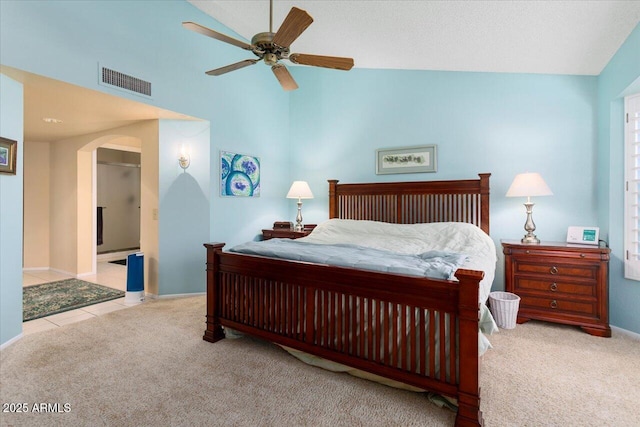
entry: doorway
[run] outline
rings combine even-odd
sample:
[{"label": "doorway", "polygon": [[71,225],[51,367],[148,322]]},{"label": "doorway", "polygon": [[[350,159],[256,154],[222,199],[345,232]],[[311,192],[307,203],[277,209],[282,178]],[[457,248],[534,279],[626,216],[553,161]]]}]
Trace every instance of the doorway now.
[{"label": "doorway", "polygon": [[96,237],[97,251],[96,255],[98,261],[120,262],[129,254],[140,250],[140,214],[141,192],[141,156],[139,151],[124,150],[99,147],[97,151],[96,195],[97,199],[96,214],[97,230]]}]

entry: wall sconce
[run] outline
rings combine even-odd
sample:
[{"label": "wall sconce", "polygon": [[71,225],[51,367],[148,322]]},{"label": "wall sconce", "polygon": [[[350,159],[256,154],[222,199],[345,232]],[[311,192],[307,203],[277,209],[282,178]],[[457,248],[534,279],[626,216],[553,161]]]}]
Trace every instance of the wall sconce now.
[{"label": "wall sconce", "polygon": [[190,156],[186,149],[184,144],[183,144],[180,151],[178,161],[181,168],[186,171],[190,164]]},{"label": "wall sconce", "polygon": [[524,205],[526,209],[527,217],[524,227],[527,233],[521,240],[522,243],[529,244],[539,244],[540,240],[533,233],[536,228],[532,218],[532,211],[534,204],[530,200],[530,196],[545,196],[553,194],[539,173],[525,173],[516,175],[505,197],[527,197],[527,201]]},{"label": "wall sconce", "polygon": [[294,181],[286,197],[287,198],[298,198],[297,207],[298,207],[296,219],[296,224],[294,228],[295,231],[303,231],[301,208],[302,207],[302,203],[301,199],[311,199],[314,197],[307,182],[303,181]]}]

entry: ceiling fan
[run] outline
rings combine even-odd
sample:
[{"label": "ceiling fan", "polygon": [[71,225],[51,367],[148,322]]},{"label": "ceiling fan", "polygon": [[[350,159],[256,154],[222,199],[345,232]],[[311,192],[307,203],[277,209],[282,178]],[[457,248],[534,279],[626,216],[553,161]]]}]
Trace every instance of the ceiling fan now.
[{"label": "ceiling fan", "polygon": [[233,45],[252,52],[256,55],[258,59],[248,59],[222,67],[207,71],[206,75],[217,76],[252,65],[262,60],[271,67],[274,74],[285,91],[296,90],[298,86],[285,65],[278,61],[285,59],[297,64],[344,70],[350,70],[355,63],[352,58],[290,53],[290,46],[308,27],[314,20],[305,10],[293,7],[276,33],[272,33],[273,7],[273,0],[270,0],[270,13],[269,32],[264,32],[254,35],[250,44],[246,43],[193,22],[182,22],[183,27],[190,30]]}]

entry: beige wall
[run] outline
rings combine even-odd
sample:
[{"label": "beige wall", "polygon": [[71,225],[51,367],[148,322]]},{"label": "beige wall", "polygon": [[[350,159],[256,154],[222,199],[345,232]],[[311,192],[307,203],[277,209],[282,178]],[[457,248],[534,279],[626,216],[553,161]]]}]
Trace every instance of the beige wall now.
[{"label": "beige wall", "polygon": [[51,143],[50,178],[50,268],[72,274],[77,274],[77,209],[76,205],[77,199],[77,151],[83,144],[83,140],[71,140]]},{"label": "beige wall", "polygon": [[50,268],[79,276],[94,273],[95,239],[95,214],[94,210],[95,190],[93,185],[96,150],[100,145],[113,148],[126,147],[141,151],[141,218],[140,245],[145,257],[145,288],[148,293],[158,294],[158,215],[159,155],[158,138],[159,126],[157,120],[150,120],[128,126],[51,143],[37,143],[25,144],[25,237],[24,268]]},{"label": "beige wall", "polygon": [[50,238],[50,223],[49,219],[50,211],[50,143],[34,142],[25,141],[24,148],[24,227],[23,268],[30,269],[48,268],[50,264],[50,254],[49,250]]},{"label": "beige wall", "polygon": [[141,214],[140,245],[145,257],[145,292],[155,295],[159,294],[158,278],[159,248],[159,232],[158,227],[159,203],[159,121],[144,124],[142,141],[141,162]]},{"label": "beige wall", "polygon": [[[149,292],[153,293],[157,292],[157,256],[158,252],[157,243],[157,221],[153,221],[151,217],[143,214],[147,206],[152,206],[157,210],[158,176],[158,163],[145,163],[145,157],[158,158],[158,120],[150,120],[133,125],[111,130],[96,138],[99,134],[94,134],[92,140],[85,145],[78,153],[78,171],[82,171],[78,179],[78,188],[85,187],[87,182],[91,182],[90,174],[94,169],[86,167],[89,162],[88,158],[84,153],[94,152],[99,146],[108,146],[131,145],[135,142],[141,149],[141,235],[140,246],[145,255],[145,289]],[[78,251],[77,255],[78,265],[78,274],[82,275],[91,272],[89,266],[95,252],[95,220],[93,199],[83,192],[77,202],[78,212],[84,212],[81,219],[78,223]],[[89,224],[85,221],[85,217],[91,217],[93,221]],[[151,201],[145,199],[151,196]],[[92,190],[91,197],[95,196]]]}]

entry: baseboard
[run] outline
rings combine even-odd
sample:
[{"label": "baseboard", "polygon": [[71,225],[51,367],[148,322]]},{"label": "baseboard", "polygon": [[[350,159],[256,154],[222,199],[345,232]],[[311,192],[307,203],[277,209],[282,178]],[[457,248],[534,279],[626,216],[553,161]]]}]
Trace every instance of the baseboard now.
[{"label": "baseboard", "polygon": [[131,250],[126,250],[115,252],[108,252],[101,254],[96,255],[96,262],[106,262],[118,260],[122,259],[126,259],[129,255],[135,253],[140,252],[140,249],[129,249]]},{"label": "baseboard", "polygon": [[74,277],[78,277],[79,276],[74,273],[73,273],[59,269],[57,269],[49,267],[32,267],[28,268],[22,268],[23,272],[36,271],[51,271],[55,272]]},{"label": "baseboard", "polygon": [[0,345],[0,351],[5,349],[6,348],[19,340],[24,336],[22,332],[20,334],[13,338]]},{"label": "baseboard", "polygon": [[610,326],[612,330],[621,334],[640,341],[640,334],[631,331],[618,327],[612,325]]},{"label": "baseboard", "polygon": [[76,275],[77,274],[73,273],[59,269],[51,268],[49,268],[49,270],[55,272],[67,275],[74,277],[76,277]]},{"label": "baseboard", "polygon": [[151,299],[160,299],[177,298],[181,298],[199,296],[206,295],[206,292],[200,292],[196,293],[190,293],[176,294],[158,295],[147,293],[146,296],[147,297]]},{"label": "baseboard", "polygon": [[88,272],[86,273],[81,273],[74,276],[79,279],[80,279],[87,276],[91,276],[97,274],[94,272]]}]

